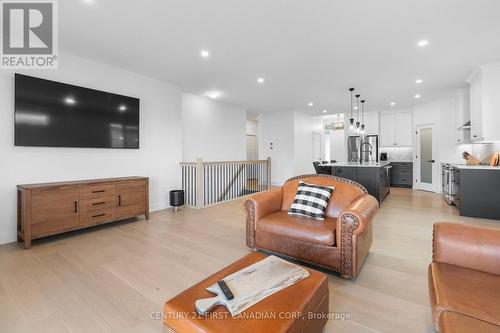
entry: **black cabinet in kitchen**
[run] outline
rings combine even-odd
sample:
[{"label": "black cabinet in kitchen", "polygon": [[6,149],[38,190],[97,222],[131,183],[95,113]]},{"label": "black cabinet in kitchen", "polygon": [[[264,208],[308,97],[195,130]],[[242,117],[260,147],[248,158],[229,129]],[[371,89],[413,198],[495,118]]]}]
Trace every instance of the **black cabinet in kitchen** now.
[{"label": "black cabinet in kitchen", "polygon": [[392,167],[390,173],[390,186],[397,187],[412,188],[413,184],[413,162],[391,162]]},{"label": "black cabinet in kitchen", "polygon": [[499,203],[500,195],[500,170],[492,169],[482,169],[479,167],[475,168],[463,168],[459,170],[459,177],[454,176],[454,187],[455,203],[459,208],[461,216],[477,217],[500,220],[500,207]]},{"label": "black cabinet in kitchen", "polygon": [[388,166],[378,167],[337,166],[333,168],[334,175],[340,177],[355,181],[365,187],[367,191],[381,202],[388,195],[390,190]]},{"label": "black cabinet in kitchen", "polygon": [[357,177],[357,168],[355,167],[345,166],[336,166],[338,167],[334,167],[334,175],[340,177],[356,181]]}]

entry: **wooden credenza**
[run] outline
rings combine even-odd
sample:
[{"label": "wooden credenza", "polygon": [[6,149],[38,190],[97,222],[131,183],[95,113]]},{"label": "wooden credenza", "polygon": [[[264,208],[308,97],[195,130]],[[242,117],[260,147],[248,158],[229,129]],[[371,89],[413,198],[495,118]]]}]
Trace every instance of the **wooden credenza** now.
[{"label": "wooden credenza", "polygon": [[31,240],[52,235],[134,217],[144,215],[147,220],[149,219],[149,179],[145,177],[128,177],[124,178],[117,178],[23,185],[18,185],[18,242],[24,241],[25,250],[31,247]]}]

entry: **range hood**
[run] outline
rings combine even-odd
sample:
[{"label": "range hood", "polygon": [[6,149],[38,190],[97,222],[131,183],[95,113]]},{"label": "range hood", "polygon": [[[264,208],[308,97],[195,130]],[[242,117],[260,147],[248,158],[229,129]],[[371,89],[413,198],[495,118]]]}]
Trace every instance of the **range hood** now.
[{"label": "range hood", "polygon": [[458,128],[460,130],[472,129],[471,128],[471,122],[469,121],[467,122],[463,125]]}]

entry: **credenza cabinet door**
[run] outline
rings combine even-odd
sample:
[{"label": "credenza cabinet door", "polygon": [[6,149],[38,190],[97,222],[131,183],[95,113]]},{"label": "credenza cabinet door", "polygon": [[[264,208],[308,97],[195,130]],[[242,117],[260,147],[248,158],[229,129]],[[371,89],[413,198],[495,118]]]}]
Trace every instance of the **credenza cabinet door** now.
[{"label": "credenza cabinet door", "polygon": [[116,184],[117,204],[115,211],[115,219],[122,219],[126,218],[133,217],[144,214],[146,210],[146,182],[142,180],[138,180],[134,181],[119,183]]},{"label": "credenza cabinet door", "polygon": [[64,188],[62,189],[57,189],[38,191],[33,191],[31,195],[31,233],[33,237],[54,233],[75,228],[79,225],[79,188]]}]

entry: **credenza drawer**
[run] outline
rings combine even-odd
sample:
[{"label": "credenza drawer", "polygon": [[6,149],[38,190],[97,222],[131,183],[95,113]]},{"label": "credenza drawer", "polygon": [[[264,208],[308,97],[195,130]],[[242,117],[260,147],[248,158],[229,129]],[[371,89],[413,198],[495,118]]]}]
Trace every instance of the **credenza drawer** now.
[{"label": "credenza drawer", "polygon": [[80,215],[80,226],[89,226],[98,224],[103,222],[107,222],[112,221],[114,217],[113,210],[109,210],[103,209],[104,210],[99,210],[87,212],[82,212]]},{"label": "credenza drawer", "polygon": [[85,198],[94,198],[110,196],[114,196],[116,193],[116,185],[114,184],[103,184],[101,185],[95,185],[83,187],[80,190],[80,196],[82,199]]},{"label": "credenza drawer", "polygon": [[111,210],[115,208],[117,203],[117,197],[112,195],[112,196],[99,197],[91,198],[83,198],[80,202],[80,208],[81,212],[87,212],[106,209]]}]

